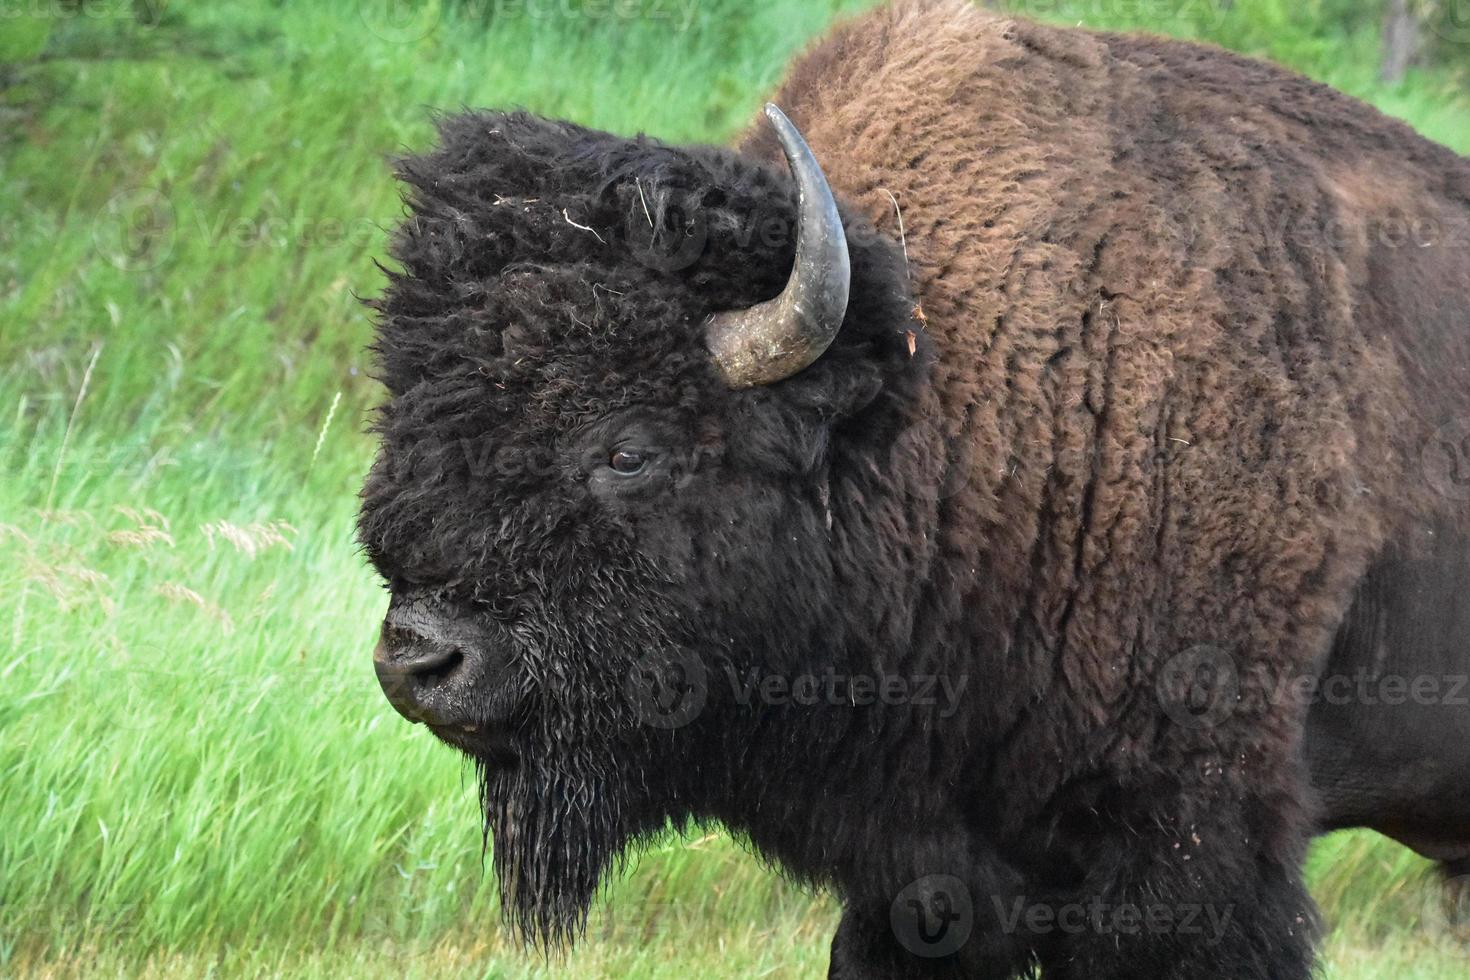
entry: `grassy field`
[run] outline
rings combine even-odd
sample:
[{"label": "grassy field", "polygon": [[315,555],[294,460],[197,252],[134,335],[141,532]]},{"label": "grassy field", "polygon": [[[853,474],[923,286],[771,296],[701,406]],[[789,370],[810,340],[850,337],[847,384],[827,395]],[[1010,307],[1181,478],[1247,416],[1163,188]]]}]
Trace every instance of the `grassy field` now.
[{"label": "grassy field", "polygon": [[[820,975],[835,915],[829,901],[788,887],[723,838],[668,842],[612,886],[582,949],[566,962],[544,963],[505,943],[481,858],[471,779],[454,756],[394,716],[373,681],[368,655],[385,600],[351,542],[354,493],[370,451],[361,420],[373,394],[362,349],[369,327],[355,296],[375,291],[384,229],[399,210],[384,158],[428,138],[428,107],[517,104],[620,131],[646,130],[675,140],[722,139],[747,117],[794,50],[852,2],[742,1],[420,5],[411,17],[390,1],[176,5],[150,0],[55,6],[39,1],[5,8],[0,30],[0,712],[0,976],[228,975],[732,977]],[[1102,27],[1136,26],[1206,38],[1293,64],[1410,120],[1431,136],[1470,151],[1470,108],[1462,79],[1421,70],[1393,89],[1375,82],[1372,29],[1326,29],[1321,4],[1237,0],[1232,6],[1038,2],[1037,14]],[[1353,980],[1464,977],[1468,951],[1451,940],[1423,861],[1368,835],[1339,835],[1313,852],[1313,886],[1332,924],[1328,976]]]}]

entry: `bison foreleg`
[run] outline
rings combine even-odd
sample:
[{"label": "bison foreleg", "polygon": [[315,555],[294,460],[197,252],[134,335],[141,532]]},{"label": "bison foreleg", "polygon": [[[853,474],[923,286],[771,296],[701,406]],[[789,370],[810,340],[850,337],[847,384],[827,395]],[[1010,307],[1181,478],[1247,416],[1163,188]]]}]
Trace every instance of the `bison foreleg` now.
[{"label": "bison foreleg", "polygon": [[[1117,832],[1100,865],[1091,869],[1088,883],[1030,921],[1045,924],[1047,942],[1039,948],[1045,980],[1309,980],[1317,920],[1315,908],[1302,882],[1297,857],[1301,850],[1288,842],[1297,834],[1287,828],[1272,834],[1269,820],[1246,820],[1224,802],[1220,812],[1177,835],[1154,827],[1152,833],[1133,826]],[[1274,850],[1263,843],[1262,837],[1276,840]]]},{"label": "bison foreleg", "polygon": [[[832,943],[829,980],[1010,980],[1022,974],[1030,955],[1011,938],[996,930],[972,930],[959,950],[936,955],[911,942],[907,925],[901,923],[895,928],[891,910],[877,911],[860,910],[850,907],[845,909]],[[939,937],[937,924],[928,934],[931,939]]]},{"label": "bison foreleg", "polygon": [[859,881],[850,881],[843,890],[844,914],[833,941],[829,977],[844,980],[961,980],[1009,980],[1022,974],[1033,961],[1029,945],[1011,929],[1007,929],[1001,912],[1008,904],[995,898],[1020,895],[1021,876],[995,853],[964,832],[911,836],[899,852],[886,861],[873,854]]}]

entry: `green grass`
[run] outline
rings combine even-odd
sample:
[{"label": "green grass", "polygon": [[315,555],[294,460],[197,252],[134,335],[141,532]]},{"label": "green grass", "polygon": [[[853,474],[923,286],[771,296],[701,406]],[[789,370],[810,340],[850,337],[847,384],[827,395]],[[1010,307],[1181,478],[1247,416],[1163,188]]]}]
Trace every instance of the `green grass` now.
[{"label": "green grass", "polygon": [[[0,26],[0,584],[0,975],[155,975],[816,976],[824,967],[833,906],[783,884],[725,839],[668,842],[614,884],[572,960],[548,965],[506,944],[481,860],[472,782],[454,755],[396,718],[376,690],[367,656],[385,600],[351,544],[354,492],[371,450],[360,426],[373,392],[362,351],[369,329],[355,295],[376,290],[383,229],[399,210],[384,158],[429,137],[428,107],[517,104],[620,131],[646,130],[676,140],[720,140],[745,120],[795,49],[850,3],[704,1],[693,7],[643,4],[641,17],[511,15],[468,1],[406,26],[378,17],[382,3],[151,5],[158,22],[140,25],[120,1],[63,17],[37,0]],[[1466,957],[1436,925],[1434,890],[1417,858],[1364,834],[1323,841],[1313,856],[1313,885],[1331,921],[1330,977],[1463,977]],[[1229,16],[1169,16],[1148,26],[1282,59],[1374,101],[1462,151],[1470,148],[1465,87],[1449,71],[1421,72],[1391,90],[1375,83],[1370,33],[1323,28],[1324,8],[1238,0]],[[1128,6],[1087,2],[1037,7],[1057,19],[1121,28]]]}]

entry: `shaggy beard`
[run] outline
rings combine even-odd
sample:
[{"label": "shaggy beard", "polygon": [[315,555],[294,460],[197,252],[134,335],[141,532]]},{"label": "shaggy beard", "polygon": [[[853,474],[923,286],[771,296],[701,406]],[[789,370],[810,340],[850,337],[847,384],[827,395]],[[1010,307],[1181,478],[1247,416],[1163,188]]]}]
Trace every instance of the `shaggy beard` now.
[{"label": "shaggy beard", "polygon": [[[493,866],[498,879],[503,917],[525,942],[543,950],[563,948],[580,937],[603,876],[620,864],[626,851],[661,833],[670,819],[681,820],[685,807],[675,775],[687,730],[681,733],[645,726],[629,696],[626,681],[634,664],[646,659],[627,651],[600,647],[598,632],[556,637],[520,634],[531,720],[514,738],[517,763],[511,767],[476,758],[485,837],[493,842]],[[669,641],[663,622],[679,621],[668,611],[661,620],[645,619],[641,624],[649,637],[633,651],[662,650],[675,661],[683,658],[682,648]],[[566,670],[562,665],[577,658],[553,659],[547,650],[580,649],[583,662],[623,665],[623,669],[589,674]]]},{"label": "shaggy beard", "polygon": [[507,770],[476,760],[486,837],[493,841],[493,867],[498,878],[502,915],[525,943],[544,950],[563,948],[580,937],[603,875],[620,862],[625,849],[639,833],[628,818],[624,792],[617,792],[615,769],[583,752],[570,759],[557,759],[554,768],[523,757],[518,766]]}]

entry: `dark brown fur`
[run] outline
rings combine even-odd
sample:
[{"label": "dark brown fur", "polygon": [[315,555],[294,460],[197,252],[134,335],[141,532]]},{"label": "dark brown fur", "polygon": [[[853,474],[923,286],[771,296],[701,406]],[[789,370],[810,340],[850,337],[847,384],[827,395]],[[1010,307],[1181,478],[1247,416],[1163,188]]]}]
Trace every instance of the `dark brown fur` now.
[{"label": "dark brown fur", "polygon": [[[992,17],[963,3],[905,4],[849,25],[802,58],[775,99],[802,128],[837,190],[895,238],[901,211],[912,278],[941,361],[931,413],[956,422],[953,438],[973,445],[968,491],[950,503],[943,525],[988,573],[981,596],[956,586],[957,602],[1032,631],[1061,663],[1023,665],[1019,696],[1053,690],[1052,667],[1076,689],[1071,699],[1112,706],[1142,657],[1175,652],[1198,640],[1239,644],[1244,662],[1305,669],[1322,654],[1370,560],[1386,548],[1420,551],[1429,532],[1464,533],[1470,508],[1434,491],[1421,458],[1440,425],[1470,416],[1470,164],[1342,94],[1271,66],[1217,50],[1149,37],[1093,34]],[[1051,708],[1058,726],[1028,724],[1050,748],[1067,728],[1085,749],[1092,717],[1106,716],[1105,739],[1118,737],[1112,711]],[[767,132],[757,127],[744,149],[772,158]],[[1262,738],[1290,740],[1293,724]]]},{"label": "dark brown fur", "polygon": [[[1135,851],[1141,864],[1158,861],[1158,840],[1182,876],[1200,851],[1250,849],[1287,867],[1297,862],[1299,712],[1253,687],[1315,670],[1369,566],[1380,558],[1427,555],[1436,535],[1463,541],[1470,509],[1426,477],[1424,455],[1442,426],[1470,416],[1470,163],[1350,98],[1281,69],[1215,49],[1149,37],[1096,34],[995,17],[960,2],[902,4],[847,25],[801,58],[775,98],[807,136],[836,190],[896,238],[901,214],[913,282],[940,357],[927,415],[946,420],[969,455],[968,486],[933,516],[947,550],[981,573],[937,580],[931,630],[974,631],[1005,738],[984,791],[1005,797],[1009,829],[1045,850],[1063,846],[1057,821],[1093,806],[1088,790],[1102,767],[1124,782],[1178,776],[1178,796],[1152,827],[1077,826],[1077,847]],[[1242,673],[1242,707],[1223,725],[1192,733],[1160,729],[1157,705],[1138,695],[1167,659],[1199,643],[1227,649]],[[1246,800],[1255,840],[1233,840],[1190,830],[1216,807]],[[755,126],[743,149],[775,160],[769,134]]]},{"label": "dark brown fur", "polygon": [[[377,348],[390,397],[379,424],[385,444],[364,492],[361,539],[394,592],[381,677],[412,715],[483,763],[486,810],[509,908],[526,933],[555,942],[575,933],[596,884],[621,848],[683,820],[723,822],[793,874],[836,890],[846,910],[833,947],[833,977],[1008,977],[1039,963],[1048,980],[1301,980],[1309,973],[1314,912],[1299,879],[1303,846],[1317,819],[1301,765],[1306,709],[1290,685],[1319,671],[1369,571],[1448,560],[1470,535],[1470,498],[1438,462],[1470,413],[1470,164],[1357,102],[1274,67],[1192,44],[1037,26],[945,0],[882,9],[842,27],[800,59],[775,99],[805,133],[849,218],[863,213],[887,235],[853,242],[853,297],[835,345],[809,369],[770,387],[731,392],[711,365],[699,328],[705,314],[770,298],[787,275],[793,244],[736,235],[760,211],[789,220],[795,191],[763,126],[734,150],[665,147],[510,112],[448,119],[437,151],[404,162],[412,218],[399,231]],[[649,729],[622,692],[639,658],[683,669],[679,646],[709,672],[937,675],[969,686],[955,713],[907,704],[809,706],[741,701],[713,681],[705,708],[679,729]],[[1036,907],[1164,909],[1175,928],[1042,930],[1007,913]],[[634,231],[686,239],[684,214],[707,215],[708,247],[676,268],[636,255]],[[608,474],[608,452],[624,435],[667,452],[669,470],[635,485]],[[961,904],[974,928],[960,948],[929,957],[902,928],[911,912],[938,929]],[[426,649],[451,665],[406,696],[396,685]],[[1210,936],[1176,926],[1190,907],[1218,917]],[[1205,650],[1215,673],[1175,669]]]}]

